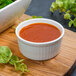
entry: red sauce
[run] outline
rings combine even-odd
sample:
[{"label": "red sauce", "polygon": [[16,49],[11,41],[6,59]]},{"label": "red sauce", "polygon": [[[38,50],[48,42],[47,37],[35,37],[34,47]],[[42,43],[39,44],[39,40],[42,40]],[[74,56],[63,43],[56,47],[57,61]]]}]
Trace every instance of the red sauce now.
[{"label": "red sauce", "polygon": [[19,34],[21,38],[24,38],[22,39],[27,40],[33,42],[46,42],[54,40],[58,38],[61,34],[60,30],[56,27],[50,24],[44,23],[33,23],[35,24],[31,24],[27,26],[26,26],[21,29]]}]

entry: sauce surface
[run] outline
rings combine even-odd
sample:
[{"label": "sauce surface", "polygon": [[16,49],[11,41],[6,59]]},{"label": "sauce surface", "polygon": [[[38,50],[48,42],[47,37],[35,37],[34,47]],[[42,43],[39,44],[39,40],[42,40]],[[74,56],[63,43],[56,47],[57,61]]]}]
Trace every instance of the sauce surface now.
[{"label": "sauce surface", "polygon": [[38,43],[42,42],[46,42],[54,40],[58,38],[59,36],[60,38],[61,33],[59,29],[54,26],[50,24],[44,23],[33,23],[35,24],[31,24],[22,28],[19,33],[20,37],[24,39],[25,40],[33,42],[38,42]]}]

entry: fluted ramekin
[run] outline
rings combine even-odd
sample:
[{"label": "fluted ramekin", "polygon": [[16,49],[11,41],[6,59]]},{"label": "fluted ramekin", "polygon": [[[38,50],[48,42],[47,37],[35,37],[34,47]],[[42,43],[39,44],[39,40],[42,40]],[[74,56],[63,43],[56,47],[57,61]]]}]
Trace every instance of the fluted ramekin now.
[{"label": "fluted ramekin", "polygon": [[[60,47],[64,33],[64,29],[62,25],[59,23],[53,20],[49,19],[42,18],[39,18],[35,19],[31,19],[23,22],[18,25],[16,29],[16,33],[19,46],[21,53],[26,57],[33,60],[46,60],[52,58],[58,54],[59,52]],[[33,23],[46,23],[51,24],[57,27],[61,32],[61,36],[58,38],[52,41],[39,43],[33,42],[28,41],[21,38],[19,35],[20,30],[25,26],[29,26],[28,25]]]}]

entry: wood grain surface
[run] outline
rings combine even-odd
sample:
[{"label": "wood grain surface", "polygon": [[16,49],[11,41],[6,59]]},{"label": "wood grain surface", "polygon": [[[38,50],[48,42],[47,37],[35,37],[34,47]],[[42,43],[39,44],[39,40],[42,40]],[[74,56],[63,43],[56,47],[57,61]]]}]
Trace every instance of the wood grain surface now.
[{"label": "wood grain surface", "polygon": [[[61,47],[60,52],[55,58],[45,61],[34,61],[29,59],[25,57],[20,53],[17,41],[17,38],[14,32],[14,27],[10,27],[10,28],[6,30],[7,31],[1,33],[0,36],[0,46],[7,46],[11,49],[13,53],[21,58],[24,58],[25,60],[25,64],[27,64],[28,68],[30,71],[29,73],[26,73],[22,76],[62,76],[70,69],[76,58],[76,33],[73,32],[66,29],[65,28],[65,33]],[[17,73],[14,68],[14,67],[8,64],[0,64],[0,76],[21,76],[19,70]],[[17,20],[14,26],[17,26],[20,22],[25,20],[26,19],[31,17],[27,15],[23,15],[18,21]]]}]

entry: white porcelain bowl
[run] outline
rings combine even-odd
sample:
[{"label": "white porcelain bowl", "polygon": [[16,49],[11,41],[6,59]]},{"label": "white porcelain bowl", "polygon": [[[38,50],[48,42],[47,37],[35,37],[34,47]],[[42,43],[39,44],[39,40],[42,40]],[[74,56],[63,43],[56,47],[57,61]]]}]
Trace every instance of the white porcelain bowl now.
[{"label": "white porcelain bowl", "polygon": [[13,25],[16,20],[25,12],[29,5],[31,1],[32,0],[16,0],[16,1],[12,3],[1,9],[0,10],[0,32],[4,31],[6,29],[12,25]]},{"label": "white porcelain bowl", "polygon": [[[64,29],[61,24],[53,20],[43,18],[39,18],[37,19],[31,19],[23,22],[18,25],[16,29],[16,33],[17,37],[20,50],[22,54],[26,57],[30,59],[37,60],[46,60],[52,58],[58,54],[59,52],[60,47],[61,43],[64,33]],[[29,26],[27,25],[31,24],[34,23],[46,23],[51,24],[57,27],[61,32],[61,36],[55,40],[47,42],[39,43],[32,42],[22,39],[19,35],[20,30],[25,26]]]}]

